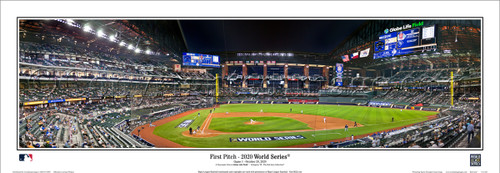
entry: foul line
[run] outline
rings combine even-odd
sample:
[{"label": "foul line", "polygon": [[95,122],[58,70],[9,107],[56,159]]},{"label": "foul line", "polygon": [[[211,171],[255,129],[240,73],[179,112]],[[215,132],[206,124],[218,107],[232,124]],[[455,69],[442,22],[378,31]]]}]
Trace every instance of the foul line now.
[{"label": "foul line", "polygon": [[202,127],[201,133],[203,134],[206,127],[210,124],[211,120],[211,117],[213,113],[210,113],[207,117],[207,119],[203,122],[207,122],[203,124]]}]

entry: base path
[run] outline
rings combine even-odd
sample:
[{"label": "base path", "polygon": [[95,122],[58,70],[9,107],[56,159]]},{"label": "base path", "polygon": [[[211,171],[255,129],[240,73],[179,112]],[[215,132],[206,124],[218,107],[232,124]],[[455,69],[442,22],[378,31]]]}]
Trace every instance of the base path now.
[{"label": "base path", "polygon": [[[203,131],[203,133],[197,133],[193,135],[189,135],[189,131],[184,131],[183,134],[184,136],[193,137],[202,137],[200,138],[210,137],[227,134],[262,134],[279,133],[298,132],[302,132],[324,130],[340,129],[345,128],[346,123],[351,129],[354,125],[354,122],[347,120],[338,118],[330,117],[315,115],[302,114],[284,113],[270,113],[248,112],[232,112],[227,114],[225,113],[215,113],[210,116],[203,123],[202,127],[207,127]],[[307,124],[312,129],[302,130],[276,131],[254,132],[224,132],[213,130],[208,128],[210,124],[212,118],[226,118],[229,117],[285,117],[294,119],[302,122]],[[357,123],[358,128],[364,126],[358,123]]]}]

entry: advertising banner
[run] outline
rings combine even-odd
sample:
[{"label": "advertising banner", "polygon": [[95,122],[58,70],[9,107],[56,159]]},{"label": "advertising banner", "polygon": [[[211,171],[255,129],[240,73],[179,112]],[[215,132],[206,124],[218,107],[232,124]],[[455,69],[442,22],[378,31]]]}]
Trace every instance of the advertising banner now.
[{"label": "advertising banner", "polygon": [[336,66],[336,73],[335,86],[342,86],[343,84],[342,80],[343,74],[343,64],[341,63],[337,63]]},{"label": "advertising banner", "polygon": [[54,100],[48,100],[48,103],[52,103],[65,102],[65,99],[58,99]]},{"label": "advertising banner", "polygon": [[319,100],[315,99],[288,99],[288,102],[292,102],[307,103],[312,102],[316,103],[314,102],[319,102]]}]

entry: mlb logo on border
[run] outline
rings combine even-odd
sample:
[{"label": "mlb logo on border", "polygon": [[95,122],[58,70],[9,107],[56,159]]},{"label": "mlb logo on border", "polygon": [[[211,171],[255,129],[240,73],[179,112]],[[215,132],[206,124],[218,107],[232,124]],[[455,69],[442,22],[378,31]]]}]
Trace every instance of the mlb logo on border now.
[{"label": "mlb logo on border", "polygon": [[389,31],[389,29],[385,29],[384,32],[386,35]]},{"label": "mlb logo on border", "polygon": [[470,154],[470,166],[481,166],[481,154]]},{"label": "mlb logo on border", "polygon": [[29,158],[31,163],[32,160],[33,162],[33,155],[31,154],[19,154],[19,161],[23,161],[23,162]]}]

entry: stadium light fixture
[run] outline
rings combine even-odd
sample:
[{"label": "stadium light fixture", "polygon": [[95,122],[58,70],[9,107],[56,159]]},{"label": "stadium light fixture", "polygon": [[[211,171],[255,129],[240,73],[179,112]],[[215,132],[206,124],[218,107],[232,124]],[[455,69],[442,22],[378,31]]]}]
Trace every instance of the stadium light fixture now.
[{"label": "stadium light fixture", "polygon": [[134,48],[131,44],[129,44],[128,49],[131,50]]},{"label": "stadium light fixture", "polygon": [[[109,38],[110,41],[113,42],[117,39],[116,38],[114,35],[111,35]],[[120,44],[121,44],[121,43],[120,42]]]},{"label": "stadium light fixture", "polygon": [[144,52],[149,55],[151,54],[151,51],[149,49]]},{"label": "stadium light fixture", "polygon": [[122,41],[118,44],[121,46],[125,46],[125,42]]},{"label": "stadium light fixture", "polygon": [[69,25],[73,26],[74,21],[71,19],[66,19],[66,23]]},{"label": "stadium light fixture", "polygon": [[135,51],[135,53],[140,53],[142,51],[138,48],[136,48]]},{"label": "stadium light fixture", "polygon": [[100,37],[104,37],[105,34],[104,33],[102,30],[100,30],[97,32],[97,36]]},{"label": "stadium light fixture", "polygon": [[86,32],[90,32],[92,29],[89,25],[85,25],[83,28],[84,31]]}]

